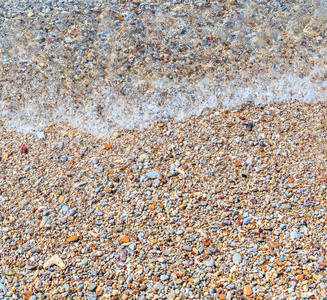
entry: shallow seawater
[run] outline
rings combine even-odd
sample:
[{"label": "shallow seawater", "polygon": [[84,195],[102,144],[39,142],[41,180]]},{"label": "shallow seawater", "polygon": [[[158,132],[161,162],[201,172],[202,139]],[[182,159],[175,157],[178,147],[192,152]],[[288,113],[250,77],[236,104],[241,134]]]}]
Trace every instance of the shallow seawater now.
[{"label": "shallow seawater", "polygon": [[327,76],[327,47],[326,43],[327,23],[326,1],[162,1],[156,2],[92,1],[39,1],[28,3],[19,3],[15,1],[0,1],[0,115],[5,124],[22,132],[33,132],[52,122],[64,122],[99,136],[105,136],[118,129],[141,128],[158,121],[164,121],[174,118],[178,120],[193,115],[197,115],[207,108],[233,107],[249,101],[256,103],[285,102],[295,100],[311,103],[326,100]]}]

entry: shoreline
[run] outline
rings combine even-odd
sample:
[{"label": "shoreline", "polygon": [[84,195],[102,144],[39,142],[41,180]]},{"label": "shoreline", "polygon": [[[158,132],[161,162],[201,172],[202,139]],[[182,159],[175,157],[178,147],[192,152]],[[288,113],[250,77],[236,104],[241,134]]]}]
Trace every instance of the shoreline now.
[{"label": "shoreline", "polygon": [[[301,299],[313,296],[321,300],[326,294],[327,281],[326,260],[326,154],[326,106],[324,102],[307,104],[292,102],[283,104],[270,104],[263,107],[243,105],[237,108],[188,119],[178,122],[158,123],[142,131],[123,130],[110,139],[99,139],[65,125],[50,125],[43,130],[45,137],[32,134],[23,135],[4,128],[0,131],[1,249],[3,253],[0,268],[2,275],[0,291],[13,299],[24,297],[28,299],[182,299]],[[247,130],[249,123],[253,123],[252,131]]]},{"label": "shoreline", "polygon": [[203,108],[242,103],[246,101],[265,102],[277,100],[286,101],[297,99],[310,102],[326,99],[326,21],[326,10],[320,1],[307,2],[289,1],[268,2],[256,1],[229,1],[208,3],[208,1],[156,1],[130,2],[114,1],[50,1],[24,2],[6,1],[6,5],[0,3],[1,10],[0,35],[1,52],[0,69],[0,118],[17,128],[30,130],[54,122],[69,122],[73,127],[103,134],[120,127],[129,128],[153,124],[160,118],[182,118],[196,113]]}]

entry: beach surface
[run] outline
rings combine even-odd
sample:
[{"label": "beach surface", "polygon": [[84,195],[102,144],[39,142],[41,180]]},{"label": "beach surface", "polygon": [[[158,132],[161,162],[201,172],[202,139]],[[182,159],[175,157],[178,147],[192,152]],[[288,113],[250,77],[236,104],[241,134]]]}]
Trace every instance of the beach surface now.
[{"label": "beach surface", "polygon": [[272,104],[268,106],[244,104],[231,110],[207,110],[200,116],[177,121],[155,123],[146,129],[122,130],[105,139],[99,139],[64,124],[51,124],[36,134],[21,134],[1,126],[0,137],[0,229],[1,271],[0,294],[8,299],[276,299],[325,299],[327,286],[326,255],[326,119],[327,111],[325,103],[306,104],[299,102]]},{"label": "beach surface", "polygon": [[46,0],[26,1],[0,0],[0,299],[88,299],[203,299],[207,300],[256,299],[292,300],[327,299],[326,187],[327,7],[322,0],[261,1],[256,0],[198,1]]}]

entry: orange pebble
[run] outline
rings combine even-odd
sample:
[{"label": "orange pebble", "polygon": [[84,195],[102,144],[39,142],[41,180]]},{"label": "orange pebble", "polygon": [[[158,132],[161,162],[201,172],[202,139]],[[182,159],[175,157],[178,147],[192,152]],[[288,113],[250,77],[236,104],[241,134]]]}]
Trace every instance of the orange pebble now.
[{"label": "orange pebble", "polygon": [[80,238],[77,236],[73,236],[71,237],[66,239],[67,242],[74,242],[78,240]]},{"label": "orange pebble", "polygon": [[23,294],[24,298],[26,299],[30,299],[33,294],[33,292],[31,291],[25,291]]},{"label": "orange pebble", "polygon": [[253,291],[252,293],[252,289],[250,285],[248,285],[244,287],[244,295],[248,296],[252,295]]},{"label": "orange pebble", "polygon": [[128,236],[124,236],[124,238],[123,236],[121,240],[122,242],[123,243],[128,243],[130,240]]}]

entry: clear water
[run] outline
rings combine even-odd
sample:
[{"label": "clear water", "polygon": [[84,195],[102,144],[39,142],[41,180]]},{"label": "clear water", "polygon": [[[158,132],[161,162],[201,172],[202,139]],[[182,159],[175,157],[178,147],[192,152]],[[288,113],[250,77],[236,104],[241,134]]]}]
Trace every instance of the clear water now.
[{"label": "clear water", "polygon": [[156,121],[173,118],[180,119],[199,114],[206,108],[232,107],[248,101],[259,103],[284,102],[295,100],[310,102],[326,100],[327,76],[327,6],[325,1],[210,1],[186,1],[160,2],[88,1],[38,1],[27,3],[0,0],[0,115],[5,124],[23,132],[38,130],[52,122],[64,122],[99,136],[105,136],[120,128],[143,128]]}]

